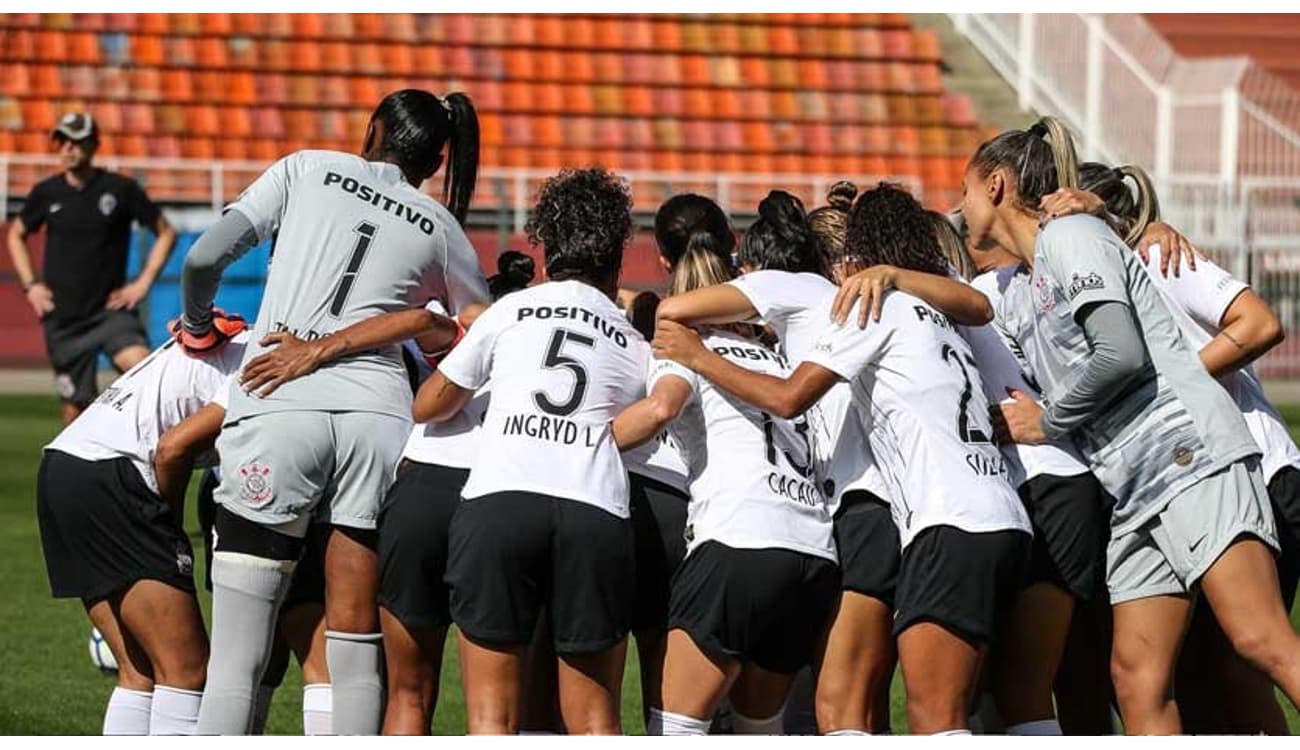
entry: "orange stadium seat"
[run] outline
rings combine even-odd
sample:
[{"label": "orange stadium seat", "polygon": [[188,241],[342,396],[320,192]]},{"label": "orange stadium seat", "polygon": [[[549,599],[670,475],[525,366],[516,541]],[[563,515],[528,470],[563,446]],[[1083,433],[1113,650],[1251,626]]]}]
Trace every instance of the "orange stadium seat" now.
[{"label": "orange stadium seat", "polygon": [[23,123],[21,107],[16,100],[4,96],[0,101],[0,133],[3,133],[6,139],[3,145],[8,148],[0,148],[0,153],[12,152],[14,144],[14,139],[11,131],[21,130]]},{"label": "orange stadium seat", "polygon": [[147,135],[154,133],[155,129],[154,111],[152,105],[145,103],[137,102],[125,104],[123,114],[123,126],[126,131],[136,134]]},{"label": "orange stadium seat", "polygon": [[169,13],[168,17],[171,33],[190,36],[200,34],[201,28],[200,14],[192,13]]},{"label": "orange stadium seat", "polygon": [[122,106],[115,102],[98,102],[91,109],[92,114],[95,118],[100,129],[107,134],[117,134],[123,130],[124,120],[124,114]]},{"label": "orange stadium seat", "polygon": [[201,67],[218,68],[226,68],[230,65],[228,44],[224,38],[212,36],[199,37],[196,46],[196,56],[197,62]]},{"label": "orange stadium seat", "polygon": [[28,99],[21,103],[22,120],[25,128],[43,131],[48,131],[53,128],[58,116],[63,113],[56,113],[51,101],[44,99]]},{"label": "orange stadium seat", "polygon": [[171,36],[163,38],[163,49],[167,64],[189,67],[194,66],[197,61],[194,38],[187,36]]},{"label": "orange stadium seat", "polygon": [[178,102],[189,101],[193,99],[195,87],[192,73],[188,70],[179,68],[163,70],[161,76],[161,90],[162,98],[167,101]]},{"label": "orange stadium seat", "polygon": [[4,64],[0,69],[0,92],[12,95],[22,95],[31,92],[31,69],[23,63]]},{"label": "orange stadium seat", "polygon": [[70,35],[57,31],[40,31],[35,33],[34,38],[35,55],[37,59],[57,63],[63,63],[67,61],[69,56],[68,43]]}]

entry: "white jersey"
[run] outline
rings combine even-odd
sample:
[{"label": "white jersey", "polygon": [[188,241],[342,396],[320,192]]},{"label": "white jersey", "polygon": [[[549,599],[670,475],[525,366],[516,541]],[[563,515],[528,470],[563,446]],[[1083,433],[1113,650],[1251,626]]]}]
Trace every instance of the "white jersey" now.
[{"label": "white jersey", "polygon": [[[467,405],[448,421],[437,423],[414,424],[401,458],[422,463],[461,469],[468,469],[472,467],[477,448],[477,436],[481,429],[489,398],[490,384],[479,390]],[[433,369],[414,340],[408,340],[404,345],[413,358],[417,369],[417,382],[422,383],[432,374]],[[433,300],[426,304],[426,309],[435,314],[447,316],[448,312],[439,301]]]},{"label": "white jersey", "polygon": [[[1250,287],[1208,259],[1198,259],[1196,271],[1184,268],[1178,276],[1164,276],[1159,273],[1160,247],[1156,245],[1149,248],[1149,261],[1143,267],[1170,309],[1175,321],[1192,346],[1199,351],[1219,333],[1224,314],[1238,295]],[[1287,466],[1300,467],[1300,454],[1282,417],[1268,400],[1261,384],[1252,367],[1245,367],[1218,379],[1241,409],[1246,425],[1262,452],[1261,465],[1266,483],[1278,471]]]},{"label": "white jersey", "polygon": [[[256,342],[271,331],[288,331],[305,340],[314,340],[379,314],[407,309],[437,298],[457,313],[467,303],[488,301],[489,293],[476,253],[453,216],[440,203],[407,182],[398,166],[339,152],[312,150],[296,152],[276,162],[244,191],[229,208],[247,217],[260,240],[276,236],[266,288],[246,356],[250,359],[263,351]],[[367,411],[409,418],[411,395],[397,344],[332,362],[309,375],[285,384],[267,398],[232,391],[228,421],[266,412],[296,410]]]},{"label": "white jersey", "polygon": [[[834,324],[829,314],[838,287],[817,274],[762,270],[743,275],[729,283],[744,294],[759,314],[759,318],[773,328],[790,363],[797,363],[807,358],[820,336]],[[821,475],[830,482],[828,491],[833,511],[845,492],[864,489],[887,503],[890,499],[890,489],[876,464],[864,435],[860,431],[861,419],[849,414],[855,407],[848,383],[836,383],[806,415],[811,427]]]},{"label": "white jersey", "polygon": [[681,457],[680,448],[667,429],[653,440],[623,453],[623,460],[629,473],[651,479],[667,485],[683,493],[687,493],[688,485],[687,468]]},{"label": "white jersey", "polygon": [[1030,531],[1030,523],[1020,499],[1008,482],[1005,461],[993,441],[987,402],[970,349],[948,318],[920,299],[900,291],[890,291],[883,300],[881,319],[861,330],[852,322],[826,332],[806,361],[820,365],[849,381],[875,457],[893,492],[892,512],[904,548],[924,529],[942,524],[973,532],[1012,530]]},{"label": "white jersey", "polygon": [[205,356],[189,355],[179,346],[169,341],[113,382],[78,418],[45,447],[91,461],[126,458],[131,460],[151,490],[158,491],[153,465],[154,454],[159,440],[166,431],[212,402],[225,407],[225,397],[231,388],[238,389],[237,376],[250,337],[246,331],[235,337],[218,351]]},{"label": "white jersey", "polygon": [[[776,418],[722,391],[679,364],[660,359],[651,374],[648,389],[663,377],[679,377],[691,386],[691,399],[669,429],[680,448],[689,470],[691,500],[688,508],[687,553],[709,539],[737,549],[781,548],[836,561],[831,514],[816,477],[813,452],[806,421]],[[784,359],[761,345],[733,333],[714,330],[704,337],[705,346],[742,368],[784,378],[790,373]]]},{"label": "white jersey", "polygon": [[[1036,385],[1027,376],[1019,358],[1014,353],[1019,344],[999,330],[996,320],[988,325],[977,327],[958,326],[969,345],[978,369],[988,403],[1007,402],[1010,389],[1020,390],[1041,403],[1042,397]],[[1087,466],[1073,444],[1046,443],[1038,445],[1013,444],[1000,446],[1007,463],[1010,483],[1014,488],[1039,475],[1075,476],[1089,472]],[[1004,288],[1017,271],[1016,265],[981,273],[970,284],[986,296],[995,311],[1000,309]]]},{"label": "white jersey", "polygon": [[608,297],[590,285],[575,281],[547,282],[509,295],[496,302],[479,317],[459,345],[441,363],[440,372],[459,387],[477,390],[491,379],[492,393],[471,472],[462,496],[467,500],[498,492],[527,491],[591,504],[624,519],[629,516],[627,475],[609,425],[621,410],[642,397],[651,361],[649,346]]}]

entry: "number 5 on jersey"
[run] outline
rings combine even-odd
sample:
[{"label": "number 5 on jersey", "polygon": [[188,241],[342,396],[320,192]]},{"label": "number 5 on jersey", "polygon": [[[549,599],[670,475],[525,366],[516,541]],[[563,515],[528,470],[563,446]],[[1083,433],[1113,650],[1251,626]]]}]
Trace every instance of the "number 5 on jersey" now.
[{"label": "number 5 on jersey", "polygon": [[542,390],[534,391],[533,396],[534,402],[539,409],[552,416],[567,417],[579,409],[585,397],[589,381],[588,372],[581,361],[563,353],[566,343],[591,349],[595,346],[594,338],[563,329],[555,329],[549,342],[544,360],[542,365],[543,369],[568,369],[573,376],[575,382],[568,396],[558,403],[554,401]]}]

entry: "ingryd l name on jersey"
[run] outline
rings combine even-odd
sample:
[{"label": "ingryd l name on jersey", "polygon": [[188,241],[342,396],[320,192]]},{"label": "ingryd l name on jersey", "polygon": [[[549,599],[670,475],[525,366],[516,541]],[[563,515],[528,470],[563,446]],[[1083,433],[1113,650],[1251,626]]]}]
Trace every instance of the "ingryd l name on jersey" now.
[{"label": "ingryd l name on jersey", "polygon": [[435,224],[433,220],[412,207],[382,194],[377,190],[351,177],[345,177],[331,170],[324,175],[324,186],[337,185],[344,191],[386,212],[391,213],[403,218],[426,234],[432,236],[435,230]]},{"label": "ingryd l name on jersey", "polygon": [[585,448],[593,448],[599,445],[599,441],[605,430],[605,425],[581,425],[566,419],[547,415],[515,413],[506,416],[502,429],[502,435],[522,435],[537,439],[568,445],[578,444],[580,440]]},{"label": "ingryd l name on jersey", "polygon": [[567,320],[580,321],[590,326],[601,334],[615,343],[621,348],[627,348],[628,342],[625,334],[617,325],[602,318],[591,310],[575,306],[539,306],[537,307],[520,307],[517,312],[517,323],[531,317],[540,320]]}]

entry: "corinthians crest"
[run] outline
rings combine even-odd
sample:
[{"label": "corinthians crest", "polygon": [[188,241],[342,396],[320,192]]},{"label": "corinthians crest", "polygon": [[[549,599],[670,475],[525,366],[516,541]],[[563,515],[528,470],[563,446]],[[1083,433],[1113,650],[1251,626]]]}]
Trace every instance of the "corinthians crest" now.
[{"label": "corinthians crest", "polygon": [[239,468],[239,472],[241,476],[240,495],[248,503],[256,507],[263,505],[270,501],[273,493],[269,478],[271,468],[254,461]]}]

